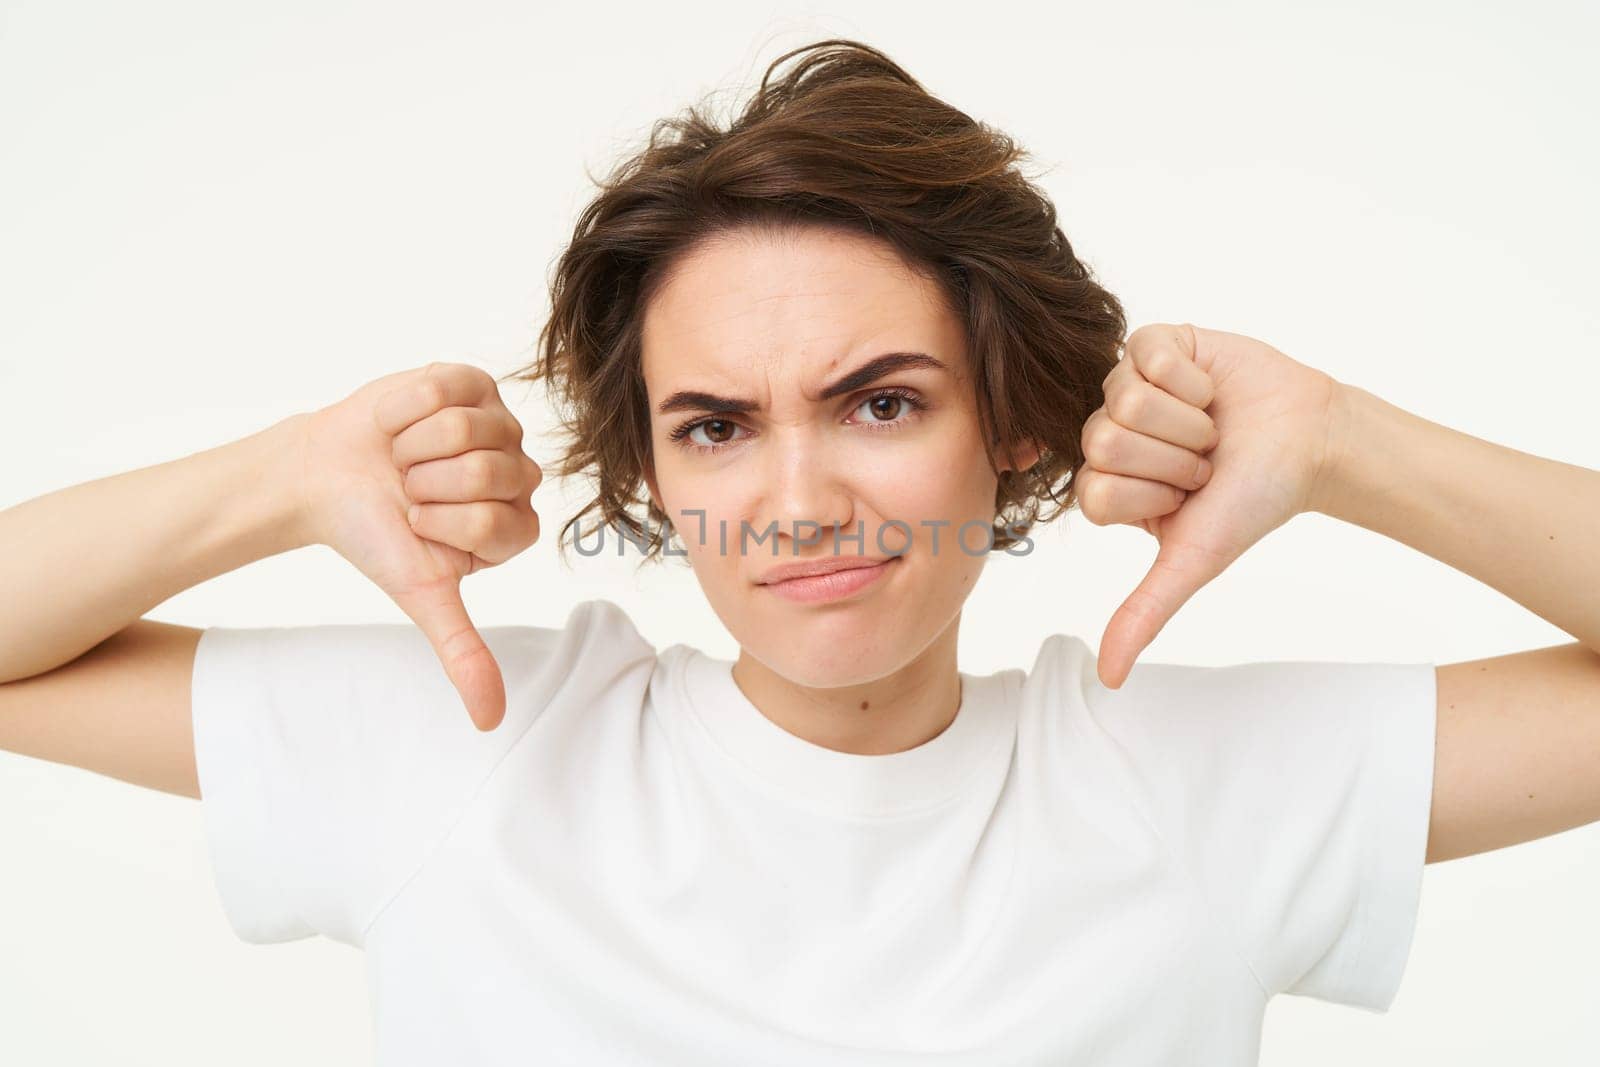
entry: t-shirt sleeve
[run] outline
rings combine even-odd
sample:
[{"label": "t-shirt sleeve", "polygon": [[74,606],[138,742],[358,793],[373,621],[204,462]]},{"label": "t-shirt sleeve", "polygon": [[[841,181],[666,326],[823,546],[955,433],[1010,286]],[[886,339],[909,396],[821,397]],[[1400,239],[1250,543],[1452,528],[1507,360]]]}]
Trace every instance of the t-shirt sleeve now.
[{"label": "t-shirt sleeve", "polygon": [[1158,833],[1187,865],[1267,995],[1299,994],[1383,1013],[1397,992],[1415,929],[1431,810],[1436,714],[1436,677],[1433,663],[1285,661],[1211,667],[1139,663],[1118,691],[1099,685],[1090,652],[1082,691],[1092,711],[1127,744]]},{"label": "t-shirt sleeve", "polygon": [[546,706],[579,677],[602,671],[616,656],[638,652],[642,641],[620,609],[606,601],[586,601],[574,607],[562,627],[506,626],[479,628],[502,671],[507,695],[506,717],[493,731],[478,731],[422,631],[411,623],[205,629],[197,647],[191,687],[194,745],[208,850],[223,911],[239,938],[255,943],[280,942],[319,934],[360,947],[374,917],[446,835],[500,760],[521,740]]}]

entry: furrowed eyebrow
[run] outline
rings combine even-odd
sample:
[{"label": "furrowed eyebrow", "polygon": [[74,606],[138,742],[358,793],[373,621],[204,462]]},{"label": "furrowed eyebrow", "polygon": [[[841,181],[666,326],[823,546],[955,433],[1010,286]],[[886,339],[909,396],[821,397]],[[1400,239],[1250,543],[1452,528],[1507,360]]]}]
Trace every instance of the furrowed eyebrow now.
[{"label": "furrowed eyebrow", "polygon": [[[820,402],[860,389],[897,370],[916,368],[947,370],[944,363],[932,356],[918,352],[894,352],[878,356],[826,386],[815,399]],[[703,410],[748,413],[759,409],[759,403],[745,398],[719,396],[704,391],[686,390],[673,393],[661,402],[657,409],[659,415],[681,410]]]}]

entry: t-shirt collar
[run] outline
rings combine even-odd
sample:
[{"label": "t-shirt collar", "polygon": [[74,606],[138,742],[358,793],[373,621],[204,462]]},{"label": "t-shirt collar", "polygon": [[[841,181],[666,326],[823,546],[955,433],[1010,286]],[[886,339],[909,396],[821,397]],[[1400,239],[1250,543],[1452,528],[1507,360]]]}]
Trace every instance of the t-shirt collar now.
[{"label": "t-shirt collar", "polygon": [[742,691],[732,675],[733,662],[712,657],[691,646],[679,645],[674,655],[678,697],[718,747],[757,780],[757,784],[789,802],[834,816],[883,817],[913,815],[957,797],[987,759],[996,755],[1002,740],[1015,734],[1013,679],[1008,671],[982,677],[961,672],[961,700],[955,719],[939,734],[918,746],[895,753],[868,755],[836,751],[801,738],[764,716]]}]

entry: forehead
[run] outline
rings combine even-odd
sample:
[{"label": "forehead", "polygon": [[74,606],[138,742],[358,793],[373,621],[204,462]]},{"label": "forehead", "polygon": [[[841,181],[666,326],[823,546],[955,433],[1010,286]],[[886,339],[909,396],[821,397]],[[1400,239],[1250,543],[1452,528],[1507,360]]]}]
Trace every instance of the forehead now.
[{"label": "forehead", "polygon": [[641,337],[644,376],[653,394],[659,384],[685,376],[736,377],[746,371],[781,371],[807,379],[826,375],[862,346],[901,348],[932,352],[954,368],[959,366],[964,334],[937,283],[912,269],[888,243],[870,237],[820,226],[795,230],[739,230],[709,238],[680,256],[645,308]]}]

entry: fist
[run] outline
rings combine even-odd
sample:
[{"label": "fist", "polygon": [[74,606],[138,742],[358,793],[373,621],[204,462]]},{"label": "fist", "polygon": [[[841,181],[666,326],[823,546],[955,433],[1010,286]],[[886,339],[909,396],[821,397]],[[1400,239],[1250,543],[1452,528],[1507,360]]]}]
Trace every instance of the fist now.
[{"label": "fist", "polygon": [[312,413],[300,422],[304,465],[303,504],[308,539],[331,547],[384,590],[424,632],[478,729],[491,730],[503,720],[506,697],[500,667],[466,613],[458,585],[464,576],[507,560],[538,540],[539,521],[529,499],[543,477],[539,466],[521,450],[523,429],[501,400],[494,378],[483,370],[464,364],[435,363],[373,380],[339,402]]},{"label": "fist", "polygon": [[1129,334],[1123,356],[1103,382],[1104,404],[1085,421],[1080,442],[1086,462],[1076,479],[1079,508],[1093,524],[1131,524],[1154,537],[1160,546],[1152,568],[1111,618],[1100,645],[1098,672],[1103,685],[1120,687],[1138,655],[1188,599],[1262,537],[1309,506],[1325,473],[1338,387],[1336,380],[1251,337],[1187,325],[1151,324]]}]

